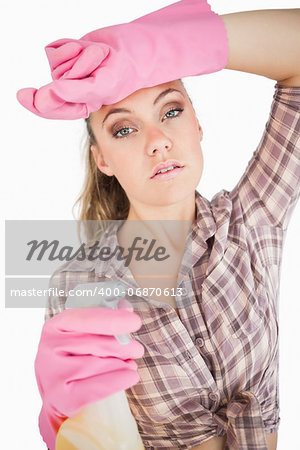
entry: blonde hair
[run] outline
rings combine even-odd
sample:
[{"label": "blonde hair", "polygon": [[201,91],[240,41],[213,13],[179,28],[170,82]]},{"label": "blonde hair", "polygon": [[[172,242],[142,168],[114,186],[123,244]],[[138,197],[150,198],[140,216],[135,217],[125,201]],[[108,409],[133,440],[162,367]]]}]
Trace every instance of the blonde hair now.
[{"label": "blonde hair", "polygon": [[95,137],[92,130],[89,118],[85,119],[87,131],[87,137],[85,147],[86,156],[85,157],[85,179],[81,194],[76,201],[75,205],[79,204],[80,209],[79,214],[79,220],[111,220],[126,219],[129,211],[129,201],[127,195],[115,176],[109,176],[100,171],[95,162],[91,149],[91,145],[97,145]]},{"label": "blonde hair", "polygon": [[[99,170],[96,164],[90,147],[97,144],[90,122],[90,116],[85,120],[87,129],[86,150],[86,172],[85,179],[82,191],[75,203],[74,206],[79,205],[79,220],[123,220],[127,218],[129,212],[130,202],[124,190],[115,176],[108,176]],[[185,87],[181,79],[179,79],[183,87],[185,90]],[[189,96],[189,100],[192,102]]]}]

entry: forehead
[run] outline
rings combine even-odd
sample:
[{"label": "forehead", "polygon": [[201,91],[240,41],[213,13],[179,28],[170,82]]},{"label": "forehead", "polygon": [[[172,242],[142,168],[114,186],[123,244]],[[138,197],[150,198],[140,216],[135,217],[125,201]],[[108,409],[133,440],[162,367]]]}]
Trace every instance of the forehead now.
[{"label": "forehead", "polygon": [[104,105],[97,111],[92,115],[97,115],[98,118],[103,117],[113,108],[128,108],[133,109],[135,104],[138,107],[139,104],[143,104],[144,107],[149,102],[149,106],[153,106],[153,102],[156,97],[162,92],[166,90],[171,88],[175,89],[179,91],[185,96],[187,96],[186,92],[180,80],[175,80],[170,82],[165,83],[151,87],[139,89],[128,96],[124,99],[120,101],[110,105]]}]

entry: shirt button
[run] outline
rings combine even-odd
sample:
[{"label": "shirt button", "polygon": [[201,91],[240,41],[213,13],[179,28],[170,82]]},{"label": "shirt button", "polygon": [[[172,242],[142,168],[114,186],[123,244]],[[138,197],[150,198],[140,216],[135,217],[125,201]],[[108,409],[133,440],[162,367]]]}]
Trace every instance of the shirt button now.
[{"label": "shirt button", "polygon": [[204,341],[203,339],[199,337],[199,338],[196,339],[196,344],[197,346],[202,347],[204,346]]},{"label": "shirt button", "polygon": [[190,352],[189,351],[185,351],[184,353],[183,351],[183,355],[186,360],[188,360],[192,358],[192,356]]},{"label": "shirt button", "polygon": [[218,399],[218,394],[211,392],[209,394],[209,398],[213,401],[217,401]]}]

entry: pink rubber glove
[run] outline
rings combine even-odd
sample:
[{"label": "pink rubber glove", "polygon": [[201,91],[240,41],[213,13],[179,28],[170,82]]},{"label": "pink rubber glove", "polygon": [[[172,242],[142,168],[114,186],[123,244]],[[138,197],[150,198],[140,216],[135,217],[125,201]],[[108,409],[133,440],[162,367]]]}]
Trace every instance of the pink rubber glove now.
[{"label": "pink rubber glove", "polygon": [[220,16],[212,11],[206,0],[182,0],[128,23],[111,26],[90,32],[78,40],[70,39],[61,39],[52,43],[45,47],[52,73],[53,82],[42,87],[38,90],[33,88],[21,89],[16,96],[22,105],[37,115],[50,119],[70,119],[85,118],[102,106],[113,104],[125,98],[136,90],[157,85],[184,77],[205,74],[217,71],[226,67],[228,58],[228,44],[225,26]]},{"label": "pink rubber glove", "polygon": [[126,345],[121,345],[113,335],[126,334],[138,330],[141,326],[141,318],[131,310],[124,309],[126,300],[119,300],[118,309],[98,308],[79,308],[65,310],[44,323],[35,363],[35,372],[39,390],[43,401],[43,405],[39,419],[40,433],[50,450],[55,450],[55,442],[57,433],[61,424],[66,418],[74,416],[86,405],[102,399],[114,393],[126,389],[139,381],[136,362],[132,359],[143,357],[144,348],[139,342],[132,340]]}]

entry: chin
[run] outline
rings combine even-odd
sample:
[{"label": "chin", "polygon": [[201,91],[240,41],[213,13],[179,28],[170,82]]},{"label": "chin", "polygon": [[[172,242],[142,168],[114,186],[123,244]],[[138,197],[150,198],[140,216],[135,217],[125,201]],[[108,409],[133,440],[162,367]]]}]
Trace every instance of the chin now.
[{"label": "chin", "polygon": [[168,205],[177,203],[182,201],[188,197],[194,194],[195,189],[194,185],[190,186],[185,185],[183,186],[175,186],[177,187],[172,186],[171,188],[167,189],[161,189],[159,196],[159,198],[152,198],[153,203],[151,204],[155,204],[158,206],[168,206]]}]

